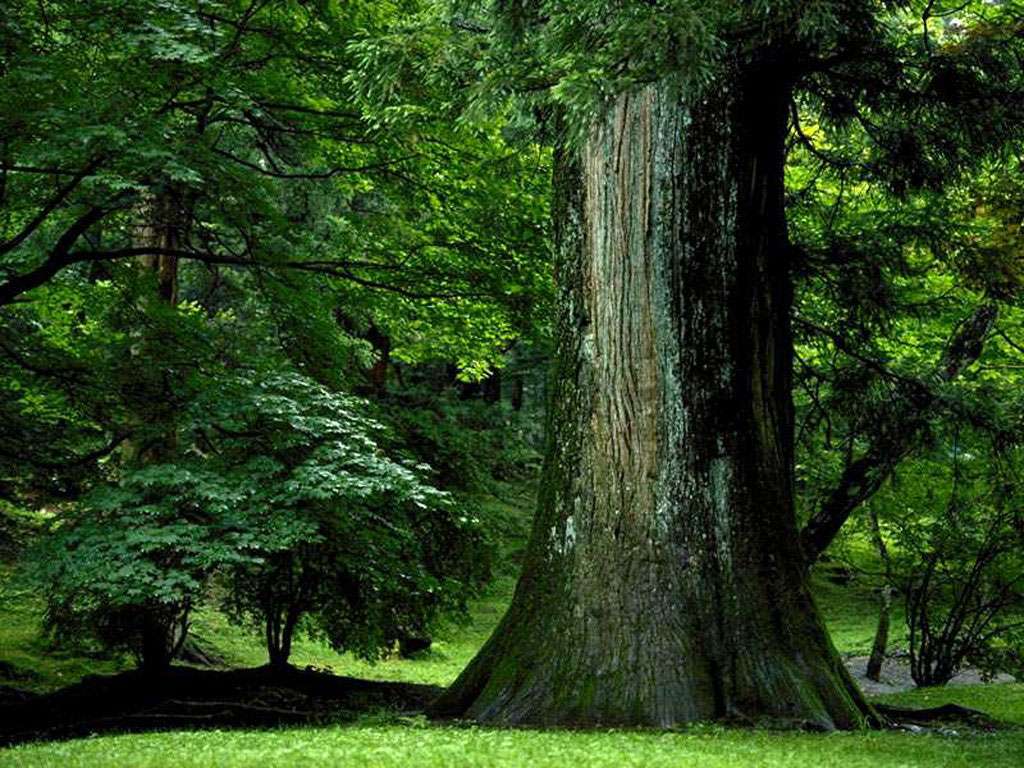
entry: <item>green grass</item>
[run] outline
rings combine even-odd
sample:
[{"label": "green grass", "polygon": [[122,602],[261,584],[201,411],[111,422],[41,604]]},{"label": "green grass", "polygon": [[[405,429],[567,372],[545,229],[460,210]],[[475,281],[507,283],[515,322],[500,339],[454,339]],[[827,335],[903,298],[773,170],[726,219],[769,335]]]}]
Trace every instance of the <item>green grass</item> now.
[{"label": "green grass", "polygon": [[127,666],[126,660],[88,657],[56,648],[41,634],[40,625],[42,602],[30,593],[9,583],[9,569],[0,569],[0,660],[12,666],[19,674],[7,680],[0,673],[0,683],[37,691],[51,690],[76,682],[86,675],[118,672]]},{"label": "green grass", "polygon": [[[959,766],[974,768],[1020,767],[1024,755],[1024,730],[965,736],[887,732],[822,735],[698,727],[679,732],[606,731],[591,732],[511,730],[433,726],[417,720],[406,723],[380,723],[367,719],[355,725],[258,731],[194,731],[115,736],[59,743],[21,746],[0,752],[0,766],[60,766],[68,768],[110,766],[141,768],[216,766],[223,768],[271,765],[282,767],[319,766],[426,768],[457,766],[530,766],[534,768],[580,765],[600,767],[725,766],[881,768]],[[991,699],[993,689],[1008,693],[1018,722],[1024,724],[1024,685],[992,686],[977,695]],[[968,701],[976,695],[967,688],[958,690],[954,699],[965,693]]]},{"label": "green grass", "polygon": [[[1005,684],[914,691],[881,699],[889,703],[924,707],[953,702],[987,712],[1014,727],[992,734],[939,735],[892,732],[822,735],[697,727],[678,732],[607,731],[591,732],[508,730],[438,726],[421,719],[400,720],[384,715],[364,717],[354,724],[269,730],[169,732],[101,737],[64,742],[20,746],[0,751],[0,766],[120,767],[259,766],[315,766],[330,765],[417,768],[452,766],[690,766],[761,766],[869,768],[964,766],[975,768],[1024,765],[1024,684]],[[395,658],[372,664],[333,652],[322,643],[300,638],[294,650],[293,663],[332,669],[335,673],[378,679],[447,684],[457,675],[495,627],[510,599],[515,580],[512,568],[505,568],[471,609],[468,623],[447,625],[436,635],[432,651],[412,661]],[[41,690],[63,685],[87,673],[115,671],[121,663],[80,658],[56,652],[37,636],[39,601],[23,593],[3,606],[4,623],[0,623],[0,658],[36,674],[30,686]],[[816,596],[838,649],[847,653],[864,653],[869,648],[877,615],[873,586],[864,579],[842,587],[820,577],[813,580]],[[207,609],[195,616],[195,635],[233,665],[257,665],[266,662],[258,637],[228,624],[221,614]],[[491,502],[493,510],[511,520],[529,506],[528,496]],[[512,536],[512,551],[522,544]]]}]

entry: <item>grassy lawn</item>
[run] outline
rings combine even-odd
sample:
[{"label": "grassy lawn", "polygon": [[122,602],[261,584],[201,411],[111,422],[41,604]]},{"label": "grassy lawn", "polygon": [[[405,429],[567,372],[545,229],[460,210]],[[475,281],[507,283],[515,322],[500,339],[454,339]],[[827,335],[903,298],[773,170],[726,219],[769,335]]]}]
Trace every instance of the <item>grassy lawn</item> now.
[{"label": "grassy lawn", "polygon": [[[884,698],[886,702],[910,706],[932,706],[950,701],[985,711],[1017,727],[991,734],[940,735],[895,732],[823,735],[734,730],[703,726],[672,733],[629,731],[587,732],[511,730],[434,726],[422,719],[396,720],[385,715],[364,718],[351,725],[247,731],[188,731],[100,737],[57,743],[20,746],[0,751],[0,766],[115,766],[185,768],[192,766],[314,766],[329,765],[416,768],[451,766],[688,766],[841,766],[845,768],[968,766],[972,768],[1024,765],[1024,683],[914,691]],[[372,665],[340,655],[309,641],[299,644],[297,662],[332,667],[336,672],[380,678],[446,683],[458,672],[499,619],[514,582],[504,576],[474,605],[469,625],[449,628],[430,653],[420,660],[391,660]],[[245,634],[221,624],[220,616],[208,615],[200,625],[221,652],[237,662],[261,663],[260,648]],[[838,637],[839,648],[857,650],[871,629],[846,616]],[[873,613],[865,605],[860,615],[873,621]],[[830,605],[837,596],[826,586]],[[835,588],[841,596],[847,588]]]},{"label": "grassy lawn", "polygon": [[[689,766],[835,766],[845,768],[893,768],[919,766],[1019,767],[1024,759],[1024,729],[993,734],[964,736],[887,732],[879,733],[814,735],[699,727],[680,732],[660,733],[632,731],[587,732],[510,730],[432,726],[418,720],[405,723],[375,723],[368,719],[354,725],[259,731],[191,731],[105,737],[59,743],[21,746],[0,752],[0,766],[131,766],[141,768],[207,766],[360,766],[414,768],[469,766]],[[1000,685],[978,690],[963,688],[943,700],[1002,702],[1001,711],[1024,726],[1024,685]],[[905,703],[925,703],[917,693],[901,697]]]},{"label": "grassy lawn", "polygon": [[[896,732],[824,735],[783,733],[702,726],[676,732],[609,731],[593,732],[502,730],[432,725],[423,719],[397,719],[385,714],[365,717],[353,724],[267,730],[170,732],[99,737],[63,742],[20,746],[0,751],[0,766],[113,766],[186,768],[190,766],[399,766],[403,768],[454,766],[702,766],[841,766],[845,768],[936,766],[1024,766],[1024,683],[914,691],[884,698],[885,702],[924,707],[953,702],[986,711],[1012,727],[992,734],[916,734]],[[416,660],[390,659],[373,664],[333,652],[321,643],[302,638],[295,647],[293,662],[366,678],[447,684],[456,676],[491,632],[509,602],[515,581],[511,570],[502,572],[481,598],[472,604],[469,622],[445,626],[437,635],[432,650]],[[25,593],[6,596],[0,628],[0,658],[32,676],[25,680],[3,682],[44,690],[69,683],[88,673],[116,671],[128,661],[86,659],[53,651],[38,635],[39,601]],[[818,601],[840,652],[862,653],[869,649],[877,613],[872,585],[856,581],[843,587],[820,578],[814,580]],[[266,662],[258,637],[228,624],[222,615],[207,609],[195,617],[194,631],[199,640],[232,665],[254,666]]]}]

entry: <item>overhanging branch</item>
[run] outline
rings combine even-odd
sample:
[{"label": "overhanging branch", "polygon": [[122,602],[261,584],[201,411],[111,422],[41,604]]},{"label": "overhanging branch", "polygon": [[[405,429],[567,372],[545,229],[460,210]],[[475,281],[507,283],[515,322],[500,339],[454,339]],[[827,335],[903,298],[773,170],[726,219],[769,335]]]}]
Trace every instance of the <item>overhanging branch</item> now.
[{"label": "overhanging branch", "polygon": [[[802,549],[808,564],[813,564],[831,543],[854,511],[883,485],[896,467],[916,446],[931,414],[940,400],[938,393],[924,382],[898,377],[901,381],[914,383],[905,396],[906,409],[900,419],[872,437],[868,447],[860,457],[848,463],[835,486],[825,497],[800,534]],[[986,339],[998,318],[998,308],[993,302],[985,302],[955,330],[935,370],[935,378],[941,383],[951,382],[980,357]]]}]

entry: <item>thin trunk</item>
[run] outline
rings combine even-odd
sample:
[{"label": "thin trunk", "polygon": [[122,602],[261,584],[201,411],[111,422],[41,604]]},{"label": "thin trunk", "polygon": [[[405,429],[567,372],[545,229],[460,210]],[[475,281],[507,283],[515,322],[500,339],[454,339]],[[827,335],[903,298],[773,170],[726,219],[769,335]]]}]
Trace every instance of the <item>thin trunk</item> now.
[{"label": "thin trunk", "polygon": [[[177,449],[177,432],[172,409],[155,399],[149,388],[140,389],[143,396],[137,398],[133,436],[123,442],[122,459],[126,464],[138,466],[166,461]],[[183,643],[187,629],[187,608],[177,616],[166,617],[167,608],[146,608],[144,623],[141,664],[144,669],[154,671],[167,668]],[[169,192],[154,196],[141,211],[143,219],[138,246],[165,249],[178,249],[182,243],[184,226],[180,199]],[[144,256],[139,259],[141,270],[154,272],[156,282],[156,301],[175,307],[178,299],[178,260],[176,256]],[[154,342],[140,337],[140,349]],[[168,625],[182,628],[178,635],[168,629]],[[139,379],[144,381],[146,373],[140,372]]]},{"label": "thin trunk", "polygon": [[[137,434],[123,444],[122,457],[126,464],[141,464],[161,461],[174,452],[177,445],[177,431],[173,423],[162,423],[171,417],[165,404],[154,402],[156,386],[139,388],[144,400],[136,404],[135,424],[133,431]],[[152,196],[147,204],[140,209],[142,220],[135,246],[179,250],[184,240],[183,212],[180,199],[174,194],[164,192]],[[163,255],[139,256],[139,268],[145,273],[151,273],[156,281],[156,302],[176,306],[178,299],[178,257]],[[140,337],[137,349],[144,350],[152,341]],[[154,297],[143,300],[143,308],[153,303]],[[155,414],[160,414],[156,430],[153,423]],[[141,375],[139,381],[146,381]]]},{"label": "thin trunk", "polygon": [[521,373],[516,373],[512,380],[510,398],[510,403],[513,410],[517,412],[522,409],[524,402],[524,375]]},{"label": "thin trunk", "polygon": [[805,581],[794,514],[789,255],[783,207],[783,168],[788,90],[770,78],[735,77],[689,107],[670,84],[659,84],[619,97],[578,153],[561,152],[557,162],[555,219],[561,296],[554,385],[550,402],[546,468],[528,556],[511,607],[494,635],[434,709],[437,714],[501,723],[669,726],[704,719],[771,720],[775,723],[824,728],[860,728],[868,709],[827,637]]},{"label": "thin trunk", "polygon": [[294,604],[289,607],[282,630],[280,645],[280,662],[281,666],[286,666],[290,657],[295,629],[298,623],[301,613],[297,606]]},{"label": "thin trunk", "polygon": [[866,672],[867,678],[874,681],[879,681],[888,646],[893,588],[891,583],[893,578],[891,560],[887,546],[882,535],[877,514],[874,509],[870,509],[870,516],[872,535],[875,545],[884,566],[884,583],[880,592],[879,609],[879,616],[871,652],[867,665]]},{"label": "thin trunk", "polygon": [[181,650],[187,635],[188,627],[189,606],[187,603],[175,608],[165,606],[145,608],[141,620],[141,639],[138,654],[140,668],[148,674],[159,675],[166,669]]},{"label": "thin trunk", "polygon": [[481,384],[483,400],[489,404],[496,404],[501,401],[502,389],[502,376],[500,370],[495,369],[491,371]]},{"label": "thin trunk", "polygon": [[370,342],[377,355],[376,359],[369,372],[369,379],[375,396],[382,397],[387,394],[387,377],[391,362],[391,339],[372,324],[366,335],[366,339]]},{"label": "thin trunk", "polygon": [[883,664],[886,657],[887,650],[891,616],[892,588],[887,585],[882,588],[880,595],[879,616],[871,652],[866,669],[866,677],[871,680],[879,682]]},{"label": "thin trunk", "polygon": [[291,650],[291,637],[293,625],[290,626],[290,615],[281,616],[276,610],[268,614],[266,634],[269,665],[279,668],[287,666]]}]

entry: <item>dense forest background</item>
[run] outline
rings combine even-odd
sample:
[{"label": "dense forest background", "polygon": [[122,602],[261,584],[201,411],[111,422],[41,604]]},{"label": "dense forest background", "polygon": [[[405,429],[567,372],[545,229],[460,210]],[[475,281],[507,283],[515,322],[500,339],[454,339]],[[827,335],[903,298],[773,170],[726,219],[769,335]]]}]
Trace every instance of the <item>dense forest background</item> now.
[{"label": "dense forest background", "polygon": [[[793,485],[800,549],[815,599],[853,676],[869,691],[893,694],[917,685],[934,705],[934,686],[969,682],[966,704],[1019,720],[1024,668],[1024,317],[1023,10],[1017,2],[762,3],[767,21],[753,33],[721,2],[700,10],[688,3],[538,4],[267,0],[7,0],[0,21],[0,704],[19,706],[89,675],[138,667],[140,679],[158,679],[173,669],[304,668],[431,686],[451,684],[502,616],[530,549],[531,518],[546,456],[550,478],[560,432],[544,425],[565,401],[565,275],[566,210],[564,157],[588,145],[585,115],[680,70],[678,88],[714,84],[713,53],[742,34],[768,47],[791,30],[809,64],[782,106],[786,259],[791,280]],[[245,699],[230,713],[244,723],[257,707],[309,717],[308,704]],[[626,52],[663,50],[669,39],[676,55],[632,61]],[[1012,758],[1018,735],[994,740]],[[202,720],[195,708],[160,714]]]}]

